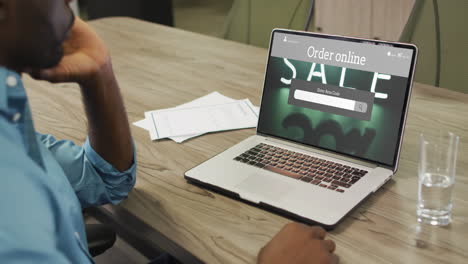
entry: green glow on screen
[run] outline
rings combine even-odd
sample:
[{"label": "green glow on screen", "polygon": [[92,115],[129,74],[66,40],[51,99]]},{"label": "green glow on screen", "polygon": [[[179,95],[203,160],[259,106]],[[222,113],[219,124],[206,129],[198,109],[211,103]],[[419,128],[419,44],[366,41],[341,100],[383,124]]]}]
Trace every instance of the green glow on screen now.
[{"label": "green glow on screen", "polygon": [[[309,143],[305,140],[312,137],[305,135],[305,130],[315,133],[319,130],[316,128],[324,122],[332,120],[341,128],[345,142],[354,142],[347,139],[349,133],[353,130],[357,130],[362,138],[354,141],[359,145],[367,139],[362,157],[392,165],[401,119],[401,113],[404,102],[404,93],[409,79],[401,77],[381,75],[376,82],[376,73],[368,72],[347,68],[345,75],[341,67],[325,65],[324,68],[316,64],[314,73],[326,72],[326,80],[329,85],[341,86],[346,88],[370,91],[374,89],[376,95],[370,121],[366,121],[348,117],[296,106],[288,104],[290,90],[289,87],[291,78],[306,80],[311,74],[312,63],[294,60],[288,60],[288,64],[283,58],[274,57],[270,59],[265,85],[269,88],[264,91],[262,106],[262,116],[259,126],[262,132],[287,138],[298,142]],[[319,135],[313,134],[320,147],[333,150],[338,149],[336,135],[326,134]],[[312,74],[311,82],[323,83],[323,78],[318,74]],[[356,146],[341,147],[351,149],[342,150],[349,154],[354,154]],[[286,120],[293,120],[294,126],[284,127]],[[296,127],[298,121],[295,114],[299,114],[302,127]],[[366,132],[373,134],[365,138]]]}]

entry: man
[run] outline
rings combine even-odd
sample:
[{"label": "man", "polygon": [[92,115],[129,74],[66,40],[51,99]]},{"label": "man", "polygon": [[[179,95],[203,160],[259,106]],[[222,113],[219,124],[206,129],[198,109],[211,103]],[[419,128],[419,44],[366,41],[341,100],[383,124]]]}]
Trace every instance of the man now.
[{"label": "man", "polygon": [[[128,193],[134,187],[136,166],[135,152],[123,103],[113,71],[109,54],[102,41],[88,25],[74,16],[68,6],[70,0],[0,0],[0,104],[0,263],[92,263],[93,259],[89,255],[81,212],[82,208],[109,203],[117,203],[126,198]],[[35,131],[28,102],[20,77],[20,73],[28,73],[35,78],[52,82],[74,82],[79,83],[88,122],[88,137],[83,146],[78,146],[70,141],[57,140],[52,136],[39,134]],[[259,263],[336,263],[335,246],[331,240],[324,240],[325,233],[324,229],[296,224],[289,224],[259,253]]]},{"label": "man", "polygon": [[[66,0],[0,0],[0,77],[0,263],[91,263],[92,259],[88,252],[81,208],[108,203],[117,203],[125,198],[134,185],[136,168],[132,141],[126,115],[107,51],[97,35],[81,20],[75,20]],[[34,128],[26,95],[20,77],[21,72],[28,72],[37,78],[54,82],[79,82],[88,120],[88,138],[82,147],[67,141],[59,141],[49,135],[37,134]]]}]

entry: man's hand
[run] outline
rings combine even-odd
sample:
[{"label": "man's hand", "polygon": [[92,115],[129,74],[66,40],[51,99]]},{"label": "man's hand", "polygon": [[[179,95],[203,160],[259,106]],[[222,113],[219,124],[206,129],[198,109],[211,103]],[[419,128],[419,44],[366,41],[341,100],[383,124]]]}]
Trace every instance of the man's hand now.
[{"label": "man's hand", "polygon": [[318,263],[323,264],[334,264],[338,263],[338,257],[333,253],[335,250],[335,243],[330,240],[324,240],[326,233],[321,227],[310,227],[302,224],[294,223],[290,223],[283,228],[260,252],[258,256],[258,264],[282,264],[286,263],[303,264],[303,263],[312,264]]},{"label": "man's hand", "polygon": [[82,85],[98,81],[97,78],[108,78],[111,76],[100,76],[104,74],[108,75],[112,73],[109,53],[105,45],[92,28],[78,17],[76,17],[74,24],[70,32],[68,37],[63,44],[64,56],[58,65],[53,68],[37,71],[32,73],[33,77],[43,80],[55,83],[70,82],[75,82]]},{"label": "man's hand", "polygon": [[34,78],[56,83],[67,82],[77,82],[80,86],[88,121],[88,134],[91,145],[97,153],[119,171],[127,170],[133,163],[133,146],[127,117],[119,87],[113,72],[110,56],[104,43],[90,26],[77,17],[68,37],[63,44],[64,56],[56,67],[32,72]]}]

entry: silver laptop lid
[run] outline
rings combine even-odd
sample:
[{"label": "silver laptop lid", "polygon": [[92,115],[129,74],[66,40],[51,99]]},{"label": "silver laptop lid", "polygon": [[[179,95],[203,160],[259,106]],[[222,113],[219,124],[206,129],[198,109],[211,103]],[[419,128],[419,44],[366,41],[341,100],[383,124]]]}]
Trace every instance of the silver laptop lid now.
[{"label": "silver laptop lid", "polygon": [[318,148],[364,161],[373,163],[396,170],[398,163],[417,54],[417,49],[414,45],[293,31],[277,29],[273,31],[270,46],[257,133],[263,135],[282,139]]}]

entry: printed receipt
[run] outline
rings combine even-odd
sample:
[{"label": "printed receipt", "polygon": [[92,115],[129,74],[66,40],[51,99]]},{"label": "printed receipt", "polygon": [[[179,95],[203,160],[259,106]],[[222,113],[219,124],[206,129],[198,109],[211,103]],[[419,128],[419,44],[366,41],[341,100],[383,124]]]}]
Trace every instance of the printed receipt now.
[{"label": "printed receipt", "polygon": [[170,137],[174,137],[197,134],[230,130],[256,127],[258,120],[258,112],[253,105],[248,99],[216,105],[192,107],[180,109],[174,108],[154,111],[145,113],[146,119],[151,121],[152,126],[150,132],[151,140],[156,140]]}]

